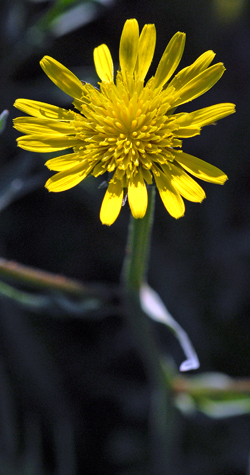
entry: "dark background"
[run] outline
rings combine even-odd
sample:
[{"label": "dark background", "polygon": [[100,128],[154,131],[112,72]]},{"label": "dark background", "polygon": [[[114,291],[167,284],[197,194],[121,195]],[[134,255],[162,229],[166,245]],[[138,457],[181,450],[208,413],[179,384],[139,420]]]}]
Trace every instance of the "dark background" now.
[{"label": "dark background", "polygon": [[[162,297],[169,311],[187,332],[199,356],[201,367],[199,372],[222,372],[234,377],[249,377],[250,371],[250,189],[249,140],[250,106],[250,3],[246,0],[118,0],[88,2],[0,0],[0,45],[1,61],[0,84],[1,110],[8,109],[10,113],[6,128],[0,138],[0,210],[0,255],[5,258],[88,282],[118,283],[124,255],[130,211],[126,205],[111,228],[101,226],[99,212],[104,191],[98,188],[98,180],[90,178],[72,190],[50,195],[43,186],[50,173],[44,166],[45,157],[17,149],[15,141],[18,134],[12,127],[11,119],[21,114],[11,106],[17,98],[28,98],[66,107],[70,106],[70,99],[53,85],[39,67],[39,60],[46,54],[56,58],[82,79],[95,84],[97,80],[93,65],[93,48],[102,43],[107,43],[117,66],[120,35],[126,18],[137,18],[141,29],[145,23],[156,23],[157,43],[152,75],[169,40],[177,30],[186,32],[187,40],[181,67],[187,66],[208,48],[216,51],[216,61],[224,61],[227,71],[213,89],[182,109],[191,111],[219,102],[236,102],[237,113],[203,130],[201,136],[184,141],[183,150],[221,168],[230,178],[223,187],[201,182],[208,198],[200,205],[187,202],[185,217],[177,221],[170,217],[157,196],[149,275],[149,283]],[[152,475],[148,468],[148,407],[150,390],[147,375],[124,319],[116,314],[100,315],[93,321],[72,314],[60,319],[60,312],[35,313],[1,295],[0,303],[0,475],[35,474],[71,475],[78,474]],[[169,429],[174,438],[168,469],[163,475],[247,475],[250,446],[250,420],[248,415],[216,421],[200,413],[185,417],[172,407],[176,419]],[[166,329],[161,338],[177,372],[183,357],[177,343]],[[58,16],[70,10],[74,6],[80,9],[58,22]]]}]

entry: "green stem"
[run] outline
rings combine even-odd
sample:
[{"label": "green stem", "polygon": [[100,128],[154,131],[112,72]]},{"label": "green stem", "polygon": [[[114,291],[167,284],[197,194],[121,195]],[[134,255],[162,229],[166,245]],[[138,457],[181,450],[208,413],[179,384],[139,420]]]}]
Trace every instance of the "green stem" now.
[{"label": "green stem", "polygon": [[138,292],[142,284],[146,279],[146,275],[149,257],[149,249],[151,237],[151,232],[153,223],[155,199],[155,187],[151,186],[149,190],[149,198],[147,211],[145,217],[142,219],[136,219],[131,216],[129,227],[129,231],[128,240],[125,259],[122,274],[122,283],[127,290],[129,289]]},{"label": "green stem", "polygon": [[168,398],[166,381],[161,364],[159,352],[152,333],[152,327],[148,319],[142,310],[140,300],[140,289],[146,278],[149,256],[149,250],[154,211],[155,193],[153,185],[149,190],[149,200],[147,212],[143,219],[135,219],[131,217],[128,236],[128,241],[122,275],[122,283],[125,300],[125,315],[134,337],[138,352],[144,365],[149,379],[151,395],[149,420],[151,448],[151,468],[153,475],[165,475],[169,469],[168,452],[168,447],[170,430],[168,426],[169,424],[169,414],[167,422],[167,414]]}]

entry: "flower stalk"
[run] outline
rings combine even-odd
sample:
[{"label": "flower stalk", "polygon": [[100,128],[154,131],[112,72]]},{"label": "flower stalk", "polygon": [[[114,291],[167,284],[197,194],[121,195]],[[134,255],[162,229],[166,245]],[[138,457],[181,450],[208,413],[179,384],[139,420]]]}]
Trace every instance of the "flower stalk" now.
[{"label": "flower stalk", "polygon": [[148,207],[144,219],[136,219],[131,215],[130,219],[128,240],[127,244],[126,253],[122,274],[122,283],[125,289],[129,291],[134,291],[138,293],[142,285],[146,279],[146,275],[148,266],[150,242],[154,215],[155,201],[155,187],[151,185],[148,191],[149,195]]},{"label": "flower stalk", "polygon": [[147,211],[143,219],[138,220],[131,216],[128,234],[128,239],[124,264],[122,272],[121,281],[124,298],[124,313],[132,334],[137,350],[145,369],[150,386],[150,397],[149,420],[151,455],[150,460],[152,473],[156,475],[161,475],[167,472],[169,465],[168,441],[170,440],[170,419],[172,416],[168,410],[168,382],[162,368],[159,352],[152,331],[152,327],[149,320],[141,308],[140,291],[142,286],[146,281],[150,249],[151,232],[154,218],[155,196],[155,187],[151,186],[148,191],[149,198]]}]

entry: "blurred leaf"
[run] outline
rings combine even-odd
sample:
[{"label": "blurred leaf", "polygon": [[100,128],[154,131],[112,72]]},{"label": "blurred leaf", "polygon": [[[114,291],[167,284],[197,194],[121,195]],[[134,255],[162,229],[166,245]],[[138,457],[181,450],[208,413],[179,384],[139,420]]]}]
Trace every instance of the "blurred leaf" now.
[{"label": "blurred leaf", "polygon": [[[49,2],[48,6],[44,7],[42,13],[40,12],[36,15],[34,20],[30,19],[25,9],[22,9],[21,17],[22,21],[18,23],[19,17],[18,9],[13,9],[12,15],[9,28],[9,33],[12,39],[16,38],[12,31],[18,32],[18,39],[19,37],[18,47],[13,50],[13,58],[18,63],[25,60],[28,57],[38,48],[43,48],[54,37],[60,37],[73,31],[93,21],[96,17],[104,12],[106,8],[116,0],[57,0],[53,2]],[[29,0],[33,3],[43,3],[43,0]],[[14,25],[13,29],[10,25]]]},{"label": "blurred leaf", "polygon": [[0,115],[0,133],[2,133],[5,127],[9,113],[9,111],[8,110],[4,110]]},{"label": "blurred leaf", "polygon": [[54,36],[58,37],[71,32],[91,22],[96,16],[100,8],[100,4],[107,5],[113,2],[113,0],[92,0],[87,1],[79,0],[57,0],[54,4],[32,29],[32,31],[36,29],[45,31],[49,30]]},{"label": "blurred leaf", "polygon": [[40,309],[45,310],[49,305],[49,299],[47,296],[32,294],[22,291],[18,290],[11,286],[1,281],[0,282],[0,294],[13,300],[26,307],[33,310],[36,309]]},{"label": "blurred leaf", "polygon": [[33,293],[20,290],[1,281],[0,282],[0,295],[18,303],[20,307],[32,312],[39,314],[45,314],[50,317],[63,319],[66,318],[74,318],[92,320],[101,320],[112,314],[117,313],[117,306],[108,305],[96,298],[84,298],[76,300],[71,299],[60,293],[42,294]]},{"label": "blurred leaf", "polygon": [[97,10],[97,6],[90,2],[78,5],[63,13],[53,18],[53,20],[49,22],[49,26],[51,31],[54,36],[59,37],[69,33],[91,22],[96,16]]},{"label": "blurred leaf", "polygon": [[210,417],[215,418],[223,418],[237,416],[246,414],[250,414],[250,396],[244,398],[240,395],[235,394],[233,400],[229,401],[226,400],[216,401],[210,399],[202,398],[198,402],[198,409],[205,414]]},{"label": "blurred leaf", "polygon": [[177,378],[174,382],[173,386],[176,393],[175,404],[184,414],[189,415],[197,411],[201,412],[212,418],[223,418],[237,416],[250,413],[250,380],[246,379],[235,379],[220,373],[209,373],[189,378]]},{"label": "blurred leaf", "polygon": [[108,302],[118,297],[118,290],[115,288],[101,284],[87,285],[75,279],[69,278],[61,275],[24,265],[14,261],[10,261],[0,257],[0,276],[16,281],[20,284],[27,285],[32,288],[37,288],[41,290],[47,290],[66,294],[85,299],[88,298],[98,299],[104,302]]},{"label": "blurred leaf", "polygon": [[82,0],[56,0],[53,5],[43,17],[41,21],[40,19],[40,24],[44,27],[49,26],[51,22],[57,18],[60,15],[65,12],[66,9],[69,9],[75,5],[82,3]]}]

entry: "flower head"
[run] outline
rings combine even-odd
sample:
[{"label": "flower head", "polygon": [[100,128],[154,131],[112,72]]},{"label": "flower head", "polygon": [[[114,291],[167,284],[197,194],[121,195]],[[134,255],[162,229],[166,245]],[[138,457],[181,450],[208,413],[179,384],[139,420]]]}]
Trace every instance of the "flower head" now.
[{"label": "flower head", "polygon": [[19,117],[14,120],[14,127],[26,135],[17,139],[18,146],[24,149],[41,153],[60,151],[73,148],[73,152],[49,160],[45,163],[49,169],[58,172],[47,181],[45,186],[51,191],[57,192],[66,190],[75,186],[90,174],[97,176],[109,173],[109,183],[101,206],[100,217],[103,224],[111,225],[119,215],[126,192],[132,215],[136,218],[144,218],[148,204],[147,186],[152,184],[154,180],[166,209],[173,217],[178,218],[184,215],[185,207],[182,196],[189,201],[200,202],[206,197],[204,191],[197,182],[192,179],[189,174],[208,182],[223,184],[227,177],[221,170],[201,160],[182,151],[182,139],[200,134],[202,126],[210,124],[234,112],[234,105],[229,103],[218,104],[190,113],[176,113],[177,106],[191,101],[207,91],[219,80],[225,69],[222,63],[209,66],[215,55],[212,51],[205,52],[194,63],[172,76],[179,64],[184,50],[185,34],[180,32],[175,34],[165,49],[154,76],[145,83],[145,79],[153,58],[156,40],[156,30],[153,24],[146,24],[139,35],[139,25],[135,19],[126,20],[121,36],[119,54],[120,68],[114,81],[113,62],[109,48],[104,44],[94,49],[94,60],[96,71],[100,79],[100,91],[90,84],[82,82],[69,70],[53,58],[46,56],[41,60],[41,66],[50,79],[61,89],[73,98],[74,111],[27,99],[18,99],[14,104],[17,108],[30,115],[30,117]]}]

